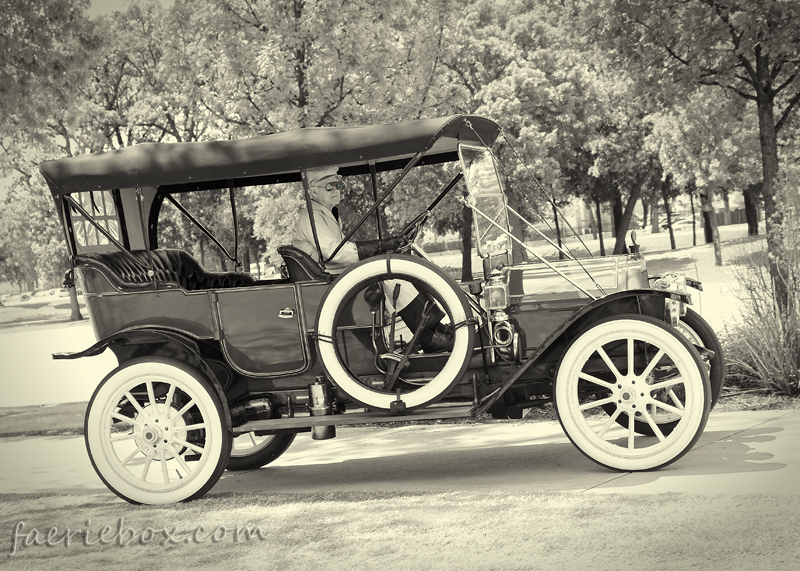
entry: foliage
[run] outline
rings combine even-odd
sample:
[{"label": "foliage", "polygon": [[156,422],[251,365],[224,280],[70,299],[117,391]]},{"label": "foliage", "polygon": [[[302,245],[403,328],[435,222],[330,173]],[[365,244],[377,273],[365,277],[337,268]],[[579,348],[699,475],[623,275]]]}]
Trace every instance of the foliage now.
[{"label": "foliage", "polygon": [[[759,127],[758,138],[762,160],[763,180],[762,192],[767,220],[767,230],[783,221],[775,201],[775,185],[779,174],[778,136],[791,119],[800,103],[800,82],[796,81],[800,68],[796,47],[800,41],[800,6],[797,2],[750,0],[723,2],[716,0],[688,0],[681,2],[654,3],[648,0],[603,0],[594,4],[593,27],[604,46],[617,51],[621,62],[651,81],[648,96],[664,105],[671,105],[682,96],[700,86],[720,87],[753,104]],[[780,247],[768,233],[771,277],[777,281],[782,261],[777,256]],[[779,295],[779,303],[785,302],[787,291]]]},{"label": "foliage", "polygon": [[[86,15],[89,0],[4,0],[0,15],[0,105],[3,112],[0,116],[0,141],[4,142],[9,133],[22,129],[37,135],[47,119],[62,117],[61,111],[72,104],[75,84],[80,84],[86,75],[85,65],[87,53],[93,49],[97,38],[92,33],[91,25]],[[3,162],[0,154],[0,169]]]},{"label": "foliage", "polygon": [[[50,238],[54,217],[35,167],[39,160],[107,150],[148,141],[191,141],[252,136],[297,128],[397,121],[475,111],[497,119],[515,150],[499,147],[500,161],[508,166],[509,203],[527,218],[551,221],[552,209],[532,178],[536,176],[559,206],[577,199],[612,204],[620,232],[624,235],[633,205],[642,191],[654,186],[653,173],[707,176],[739,187],[755,179],[756,162],[743,156],[756,122],[740,120],[753,106],[729,111],[730,101],[720,97],[691,98],[692,90],[673,88],[698,70],[656,54],[666,39],[697,42],[722,62],[706,79],[744,97],[748,85],[723,49],[728,39],[700,0],[655,8],[633,0],[614,3],[549,0],[308,0],[304,1],[252,0],[132,0],[123,12],[93,19],[86,18],[87,0],[7,0],[11,7],[0,20],[11,33],[0,37],[3,59],[0,98],[5,113],[0,119],[0,168],[20,174],[16,208],[21,208],[22,194],[33,192],[25,207],[36,209],[30,231],[21,227],[0,237],[0,247],[33,274],[61,273],[58,232]],[[241,249],[274,261],[274,247],[290,241],[294,220],[303,203],[300,185],[237,192]],[[380,211],[386,232],[395,232],[407,222],[419,203],[429,202],[448,179],[419,168]],[[779,83],[795,66],[780,38],[792,28],[782,24],[768,29],[774,99],[784,109],[774,125],[796,130],[791,110],[795,83]],[[163,241],[195,250],[211,267],[225,265],[206,238],[174,211],[165,213]],[[233,238],[227,202],[208,194],[184,198],[191,210],[216,229],[230,251]],[[346,231],[368,209],[371,195],[365,177],[350,181],[341,208]],[[440,206],[426,228],[439,234],[461,231],[462,215],[457,188]],[[746,1],[729,23],[740,32],[741,56],[746,59],[757,47],[751,40],[765,31],[743,17],[760,8]],[[713,134],[708,158],[668,139],[685,132]],[[662,121],[666,132],[658,147],[673,144],[669,153],[643,143]],[[45,235],[47,245],[25,253],[19,241]],[[625,32],[597,45],[593,30]],[[692,47],[685,53],[701,63],[706,53]],[[375,222],[371,217],[362,233],[374,236]],[[5,215],[4,223],[13,226],[21,213]],[[393,175],[386,173],[379,180],[384,189]],[[736,118],[735,128],[725,128],[727,117]],[[527,167],[516,165],[516,152]],[[690,19],[674,26],[676,17]],[[653,28],[643,36],[641,25]]]},{"label": "foliage", "polygon": [[50,195],[46,187],[39,177],[29,179],[17,174],[13,190],[4,198],[0,208],[0,227],[5,230],[0,238],[0,248],[5,258],[3,262],[5,278],[24,289],[32,285],[39,288],[60,286],[63,279],[63,271],[68,267],[65,244],[61,227]]},{"label": "foliage", "polygon": [[[745,188],[755,183],[758,171],[757,127],[754,114],[747,114],[750,105],[740,98],[733,99],[720,88],[707,88],[689,93],[687,97],[669,109],[653,113],[646,118],[653,130],[646,139],[646,146],[657,155],[663,170],[662,179],[671,181],[674,190],[696,188],[710,208],[713,203],[707,198],[717,192],[727,192],[731,186]],[[722,263],[721,246],[716,231],[714,237],[717,265]]]},{"label": "foliage", "polygon": [[684,187],[693,181],[699,189],[709,186],[720,189],[732,186],[742,188],[756,182],[758,154],[756,121],[754,116],[747,114],[750,106],[738,99],[732,99],[720,89],[707,88],[701,91],[695,90],[683,101],[669,108],[649,115],[646,119],[652,126],[652,131],[645,141],[648,147],[657,153],[665,175],[672,175],[676,186]]},{"label": "foliage", "polygon": [[276,250],[279,245],[291,244],[299,213],[305,203],[301,198],[302,194],[298,184],[287,184],[285,185],[272,185],[264,188],[254,187],[247,192],[259,197],[254,201],[255,207],[255,216],[254,235],[265,241],[266,249],[263,257],[264,261],[276,268],[280,267],[281,259]]},{"label": "foliage", "polygon": [[[784,222],[779,228],[773,228],[775,242],[780,245],[780,255],[784,262],[780,276],[781,284],[777,284],[772,280],[769,270],[769,254],[763,250],[745,252],[742,264],[732,266],[735,277],[743,292],[741,297],[745,307],[742,316],[742,324],[737,330],[731,362],[731,375],[741,381],[753,383],[774,393],[792,396],[800,394],[800,197],[796,183],[791,183],[785,178],[779,181],[778,203],[784,215]],[[778,291],[788,291],[788,301],[785,305],[778,303],[776,296]]]}]

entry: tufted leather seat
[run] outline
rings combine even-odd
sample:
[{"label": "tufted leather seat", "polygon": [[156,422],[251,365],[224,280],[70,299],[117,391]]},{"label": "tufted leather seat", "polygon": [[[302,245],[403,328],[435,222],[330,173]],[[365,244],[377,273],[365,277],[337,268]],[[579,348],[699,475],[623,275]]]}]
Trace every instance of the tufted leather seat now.
[{"label": "tufted leather seat", "polygon": [[333,280],[334,276],[324,271],[322,267],[305,252],[296,247],[289,245],[277,247],[277,252],[281,255],[285,263],[290,282],[317,281],[325,281],[329,282]]},{"label": "tufted leather seat", "polygon": [[[182,250],[172,249],[153,249],[151,253],[155,281],[175,284],[187,290],[217,289],[249,286],[257,284],[255,278],[248,273],[234,272],[209,272],[190,254]],[[140,263],[136,264],[126,255],[120,251],[76,255],[76,268],[98,270],[117,288],[123,290],[140,290],[152,288],[152,280],[147,274],[150,266],[146,250],[134,250],[129,253]]]}]

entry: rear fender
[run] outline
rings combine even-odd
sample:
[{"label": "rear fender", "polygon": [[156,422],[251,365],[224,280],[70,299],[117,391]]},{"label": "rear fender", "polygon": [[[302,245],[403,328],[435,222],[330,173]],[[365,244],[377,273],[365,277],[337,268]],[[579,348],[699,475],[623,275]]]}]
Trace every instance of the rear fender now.
[{"label": "rear fender", "polygon": [[[135,328],[125,329],[102,339],[83,351],[68,353],[53,353],[52,358],[58,360],[68,360],[99,355],[109,347],[113,350],[121,346],[127,346],[149,344],[177,343],[199,356],[201,350],[197,341],[184,333],[164,328],[151,328]],[[121,363],[130,359],[121,359]],[[119,353],[115,352],[119,359]]]},{"label": "rear fender", "polygon": [[[196,368],[207,377],[215,388],[226,413],[229,422],[230,416],[227,399],[221,381],[229,385],[230,379],[220,379],[203,356],[199,342],[183,332],[164,328],[141,327],[122,330],[97,342],[83,351],[71,353],[54,353],[52,359],[67,360],[99,355],[108,348],[113,351],[120,365],[134,358],[150,355],[166,356],[182,361]],[[145,354],[140,350],[147,347]],[[154,345],[157,349],[153,350]]]}]

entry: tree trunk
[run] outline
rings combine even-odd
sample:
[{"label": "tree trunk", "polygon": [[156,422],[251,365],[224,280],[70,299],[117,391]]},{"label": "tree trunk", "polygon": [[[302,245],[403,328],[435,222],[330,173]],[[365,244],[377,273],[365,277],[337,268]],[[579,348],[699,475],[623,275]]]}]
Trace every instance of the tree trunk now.
[{"label": "tree trunk", "polygon": [[246,272],[250,272],[251,261],[249,248],[243,248],[242,251],[240,260],[242,264],[242,271]]},{"label": "tree trunk", "polygon": [[[616,241],[613,254],[618,255],[627,253],[626,237],[630,221],[632,217],[635,206],[640,196],[642,185],[636,184],[632,190],[629,198],[618,224],[616,235]],[[621,206],[621,193],[619,198]]]},{"label": "tree trunk", "polygon": [[[519,264],[528,261],[529,258],[527,250],[514,240],[512,240],[512,264]],[[525,238],[521,223],[518,221],[515,223],[510,223],[510,233],[519,240],[524,242]]]},{"label": "tree trunk", "polygon": [[775,206],[775,184],[779,170],[778,150],[774,114],[774,94],[766,89],[771,86],[769,63],[769,54],[757,49],[756,60],[756,73],[759,80],[756,84],[756,93],[763,176],[762,196],[764,204],[770,274],[772,279],[776,301],[780,309],[786,309],[788,302],[788,291],[782,276],[781,268],[784,264],[781,256],[780,239],[777,232],[771,231],[782,226],[782,215]]},{"label": "tree trunk", "polygon": [[660,213],[660,206],[657,200],[652,202],[654,203],[651,206],[651,233],[654,234],[660,233],[660,227],[659,223]]},{"label": "tree trunk", "polygon": [[251,236],[253,235],[253,228],[249,221],[241,220],[240,219],[239,240],[237,256],[242,265],[242,271],[250,273],[251,260],[250,251]]},{"label": "tree trunk", "polygon": [[614,235],[617,236],[624,217],[623,211],[622,192],[618,185],[615,185],[612,206]]},{"label": "tree trunk", "polygon": [[553,211],[555,227],[555,231],[557,240],[557,244],[559,248],[559,261],[564,259],[562,244],[562,240],[559,222],[558,212],[555,203],[553,203]]},{"label": "tree trunk", "polygon": [[694,200],[694,192],[689,192],[692,221],[692,230],[693,246],[697,246],[696,225],[696,216]]},{"label": "tree trunk", "polygon": [[707,215],[706,236],[711,235],[711,241],[714,245],[715,259],[715,265],[719,266],[723,266],[722,258],[722,254],[716,217],[713,205],[713,189],[706,189],[701,195],[703,213]]},{"label": "tree trunk", "polygon": [[665,203],[666,207],[667,223],[669,233],[670,245],[671,250],[676,250],[676,244],[675,240],[674,229],[672,226],[671,210],[668,204],[669,203]]},{"label": "tree trunk", "polygon": [[642,226],[641,225],[642,230],[646,229],[647,225],[647,220],[649,209],[649,202],[645,200],[642,200],[643,213]]},{"label": "tree trunk", "polygon": [[77,287],[73,284],[68,290],[70,302],[71,312],[70,317],[70,321],[79,321],[84,319],[80,311],[80,306],[77,297]]},{"label": "tree trunk", "polygon": [[462,211],[462,228],[461,232],[462,238],[462,267],[461,282],[473,281],[472,264],[472,241],[473,213],[471,208],[463,204]]},{"label": "tree trunk", "polygon": [[664,204],[670,241],[671,250],[676,250],[676,246],[674,234],[674,230],[672,226],[672,216],[669,198],[667,190],[667,185],[660,181],[659,184]]},{"label": "tree trunk", "polygon": [[[713,243],[713,234],[712,230],[710,216],[708,211],[702,210],[703,218],[704,242],[706,244]],[[704,204],[704,198],[702,193],[701,196],[701,204]]]},{"label": "tree trunk", "polygon": [[602,222],[600,200],[595,198],[596,209],[597,213],[597,223],[599,239],[600,251],[600,256],[605,256],[605,250],[603,236],[603,229]]},{"label": "tree trunk", "polygon": [[723,196],[724,209],[723,212],[723,225],[730,225],[732,222],[732,218],[730,206],[730,201],[729,194],[726,192]]},{"label": "tree trunk", "polygon": [[590,222],[590,227],[592,234],[592,239],[596,241],[598,236],[597,233],[597,223],[590,204],[585,203],[587,210],[589,214]]},{"label": "tree trunk", "polygon": [[759,185],[750,185],[743,193],[746,219],[748,227],[748,236],[756,236],[759,234],[758,223],[758,193]]}]

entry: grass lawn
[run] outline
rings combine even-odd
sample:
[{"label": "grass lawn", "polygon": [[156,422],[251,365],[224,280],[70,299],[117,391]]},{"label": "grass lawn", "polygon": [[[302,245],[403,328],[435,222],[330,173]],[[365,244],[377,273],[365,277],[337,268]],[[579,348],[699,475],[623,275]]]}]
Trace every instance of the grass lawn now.
[{"label": "grass lawn", "polygon": [[[669,495],[606,495],[546,493],[321,493],[313,494],[230,494],[167,507],[135,507],[107,495],[83,496],[4,496],[0,509],[0,526],[7,538],[4,562],[19,570],[60,569],[96,569],[122,565],[129,570],[172,569],[304,569],[313,570],[540,569],[620,570],[751,569],[792,570],[800,567],[800,545],[797,541],[800,499],[766,495],[733,496]],[[64,540],[67,528],[72,533],[69,547]]]},{"label": "grass lawn", "polygon": [[0,437],[23,436],[42,436],[76,434],[82,434],[84,417],[88,402],[75,402],[50,405],[11,407],[0,407]]},{"label": "grass lawn", "polygon": [[[0,307],[0,327],[9,327],[32,324],[50,325],[70,322],[71,306],[68,298],[33,298],[24,302],[8,303]],[[83,318],[87,317],[86,307],[82,297],[79,297],[79,305]]]}]

